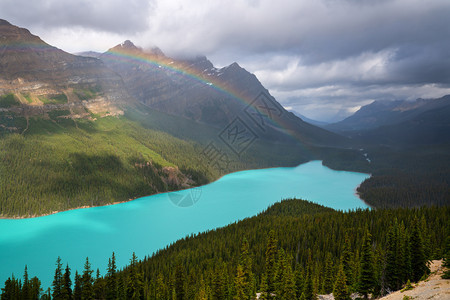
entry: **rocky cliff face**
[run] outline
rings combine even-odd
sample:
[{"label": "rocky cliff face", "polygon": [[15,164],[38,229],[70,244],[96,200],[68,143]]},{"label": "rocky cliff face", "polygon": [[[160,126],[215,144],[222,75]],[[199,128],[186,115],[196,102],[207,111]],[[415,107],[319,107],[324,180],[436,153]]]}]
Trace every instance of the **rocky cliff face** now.
[{"label": "rocky cliff face", "polygon": [[341,141],[338,136],[304,122],[293,114],[288,112],[275,100],[254,75],[250,73],[236,63],[223,68],[215,68],[211,62],[205,57],[198,57],[191,59],[176,59],[166,56],[158,47],[147,51],[135,46],[132,42],[127,41],[112,48],[99,58],[108,66],[122,76],[129,93],[141,102],[154,109],[216,127],[218,130],[234,128],[238,131],[249,129],[252,135],[271,141],[294,142],[300,141],[321,144],[335,143]]},{"label": "rocky cliff face", "polygon": [[[238,114],[245,109],[246,104],[252,101],[261,91],[266,91],[254,75],[242,68],[236,63],[218,70],[206,57],[199,57],[188,60],[179,60],[168,57],[158,48],[145,51],[137,47],[130,41],[126,41],[103,54],[100,58],[111,68],[123,77],[129,92],[140,101],[153,108],[164,112],[220,127],[225,125],[229,122]],[[234,91],[233,95],[228,91]]]},{"label": "rocky cliff face", "polygon": [[128,41],[116,46],[97,58],[72,55],[49,45],[25,29],[12,25],[6,21],[0,19],[0,119],[13,118],[12,113],[26,118],[36,115],[47,117],[50,111],[59,110],[69,111],[69,118],[91,118],[93,113],[101,116],[122,114],[127,105],[132,105],[135,99],[154,109],[216,127],[221,133],[221,139],[229,138],[234,142],[239,143],[235,133],[246,132],[244,140],[249,141],[258,137],[273,142],[304,142],[325,145],[340,143],[341,137],[306,123],[286,110],[274,99],[253,74],[248,72],[236,63],[221,69],[216,68],[205,56],[184,60],[167,57],[160,49],[156,48],[144,51]]},{"label": "rocky cliff face", "polygon": [[87,115],[86,109],[100,113],[119,114],[123,113],[122,108],[124,103],[131,101],[131,97],[126,93],[120,76],[109,69],[99,59],[78,56],[70,54],[49,45],[36,36],[32,34],[26,29],[17,27],[4,20],[0,20],[0,96],[11,95],[15,98],[16,102],[7,106],[3,105],[3,112],[8,109],[13,110],[17,113],[42,114],[55,109],[69,109],[74,110],[73,115],[79,117]]}]

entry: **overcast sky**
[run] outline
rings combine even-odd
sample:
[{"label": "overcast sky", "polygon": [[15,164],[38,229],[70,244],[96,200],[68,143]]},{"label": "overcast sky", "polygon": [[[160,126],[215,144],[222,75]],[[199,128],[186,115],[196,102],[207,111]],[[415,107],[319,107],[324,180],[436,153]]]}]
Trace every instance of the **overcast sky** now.
[{"label": "overcast sky", "polygon": [[318,120],[336,121],[345,117],[374,100],[410,99],[439,97],[450,93],[450,0],[293,0],[289,1],[253,0],[192,0],[0,0],[0,16],[14,24],[28,29],[49,43],[68,52],[92,50],[102,52],[127,39],[143,47],[159,46],[167,55],[205,55],[219,68],[235,61],[258,77],[265,87],[287,108]]}]

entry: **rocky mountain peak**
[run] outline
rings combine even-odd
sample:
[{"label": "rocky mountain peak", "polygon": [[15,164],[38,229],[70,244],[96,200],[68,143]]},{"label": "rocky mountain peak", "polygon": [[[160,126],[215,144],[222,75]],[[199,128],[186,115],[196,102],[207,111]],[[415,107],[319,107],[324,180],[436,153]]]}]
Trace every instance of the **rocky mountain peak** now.
[{"label": "rocky mountain peak", "polygon": [[86,114],[85,108],[91,111],[95,110],[94,105],[98,108],[98,113],[118,111],[116,104],[128,101],[130,97],[125,93],[122,78],[106,67],[103,62],[96,58],[76,56],[47,44],[38,37],[32,34],[26,29],[15,26],[1,19],[0,26],[0,96],[12,94],[20,105],[27,108],[18,108],[17,114],[21,110],[27,109],[41,115],[55,109],[77,108],[81,114]]},{"label": "rocky mountain peak", "polygon": [[3,19],[0,19],[0,25],[11,25],[9,22]]},{"label": "rocky mountain peak", "polygon": [[205,72],[208,71],[215,69],[214,66],[211,61],[208,60],[206,56],[197,56],[197,57],[190,59],[185,60],[184,63],[188,65],[190,67],[198,70],[202,72],[205,71]]},{"label": "rocky mountain peak", "polygon": [[165,57],[165,55],[161,49],[157,47],[153,47],[148,49],[144,49],[135,45],[134,43],[129,40],[127,40],[120,44],[119,44],[112,48],[108,50],[108,52],[112,52],[110,51],[117,52],[130,53],[142,55],[147,55],[154,56]]},{"label": "rocky mountain peak", "polygon": [[227,71],[233,73],[245,71],[243,72],[247,73],[247,71],[243,68],[236,62],[234,62],[228,66],[223,68],[222,70]]},{"label": "rocky mountain peak", "polygon": [[144,51],[147,53],[148,53],[158,56],[165,56],[164,52],[158,47],[153,47],[147,50]]},{"label": "rocky mountain peak", "polygon": [[141,49],[137,47],[129,40],[127,40],[125,41],[119,45],[121,48],[126,49]]},{"label": "rocky mountain peak", "polygon": [[30,31],[24,28],[21,28],[12,24],[5,20],[0,19],[0,46],[7,46],[12,43],[17,42],[26,42],[22,47],[27,47],[38,44],[44,45],[50,48],[50,46],[45,43],[38,37],[30,33]]}]

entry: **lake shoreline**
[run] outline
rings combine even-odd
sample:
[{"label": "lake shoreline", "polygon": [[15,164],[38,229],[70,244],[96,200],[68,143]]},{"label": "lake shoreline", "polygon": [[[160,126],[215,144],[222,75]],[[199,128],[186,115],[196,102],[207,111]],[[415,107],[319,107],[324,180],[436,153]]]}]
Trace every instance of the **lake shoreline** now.
[{"label": "lake shoreline", "polygon": [[[108,207],[100,207],[89,210],[68,211],[57,213],[55,208],[48,211],[55,215],[41,218],[18,218],[14,220],[0,220],[0,265],[0,282],[5,281],[11,273],[21,274],[26,263],[30,273],[41,278],[43,286],[50,286],[54,273],[53,266],[58,255],[74,270],[82,270],[86,256],[92,261],[92,269],[107,269],[105,257],[114,251],[117,256],[117,266],[121,268],[128,264],[133,251],[139,257],[145,257],[187,236],[219,228],[259,214],[275,203],[285,199],[307,199],[321,205],[344,211],[368,208],[354,193],[355,187],[369,175],[331,170],[316,160],[296,167],[280,167],[267,169],[242,171],[222,176],[220,181],[203,186],[202,191],[188,190],[140,198],[132,202],[131,197],[125,198],[129,203],[110,201]],[[80,207],[87,208],[96,202]],[[109,206],[114,203],[121,205]]]},{"label": "lake shoreline", "polygon": [[[272,167],[264,168],[250,169],[240,170],[222,175],[216,179],[203,185],[199,186],[194,186],[181,189],[177,190],[169,191],[159,192],[152,194],[138,197],[122,201],[118,201],[101,205],[85,205],[77,207],[70,208],[65,210],[59,210],[48,213],[42,214],[34,214],[30,216],[6,216],[0,215],[0,220],[13,220],[30,219],[48,216],[68,211],[79,209],[93,208],[97,207],[101,207],[119,204],[130,202],[141,198],[172,192],[176,192],[185,190],[197,187],[201,187],[215,182],[223,178],[223,177],[234,173],[241,172],[257,170],[266,170],[278,168],[294,168],[311,162],[316,161],[320,162],[322,166],[329,168],[331,170],[339,172],[349,172],[365,174],[367,173],[339,170],[333,169],[323,163],[323,160],[308,160],[297,165],[293,167]],[[362,199],[357,191],[361,184],[355,187],[354,194],[366,205],[373,210],[373,207],[367,203]],[[368,174],[370,178],[373,174]]]},{"label": "lake shoreline", "polygon": [[[70,208],[65,210],[57,210],[49,213],[41,214],[36,214],[24,216],[6,216],[0,215],[0,220],[13,220],[30,219],[48,216],[64,212],[78,209],[82,209],[107,206],[125,203],[136,200],[141,198],[172,192],[176,192],[185,190],[197,187],[201,187],[215,182],[219,180],[225,176],[233,173],[246,171],[266,169],[279,168],[284,168],[282,167],[268,167],[270,168],[249,169],[241,170],[225,174],[212,181],[200,186],[194,186],[181,189],[177,190],[170,191],[158,192],[153,194],[141,196],[127,200],[121,201],[116,201],[116,202],[93,206],[94,205],[85,205],[77,207]],[[306,161],[308,162],[300,163],[298,166],[312,161]]]},{"label": "lake shoreline", "polygon": [[374,207],[368,203],[363,199],[360,196],[359,191],[358,193],[358,188],[360,187],[362,183],[358,184],[354,191],[354,195],[357,197],[366,205],[371,209],[375,209],[375,207]]},{"label": "lake shoreline", "polygon": [[102,205],[95,206],[87,205],[71,208],[66,210],[56,211],[44,214],[27,216],[16,216],[10,217],[0,216],[0,220],[13,220],[26,219],[30,219],[48,216],[63,212],[80,209],[92,208],[97,207],[101,207],[119,204],[129,202],[137,199],[142,197],[140,197],[132,199],[123,201],[117,201],[115,202]]}]

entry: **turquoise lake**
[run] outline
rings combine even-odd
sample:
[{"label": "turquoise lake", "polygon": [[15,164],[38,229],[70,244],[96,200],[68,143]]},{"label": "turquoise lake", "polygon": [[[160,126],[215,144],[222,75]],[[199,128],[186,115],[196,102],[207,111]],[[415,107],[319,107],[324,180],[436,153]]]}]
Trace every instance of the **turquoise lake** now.
[{"label": "turquoise lake", "polygon": [[355,194],[356,187],[371,175],[359,173],[332,170],[323,166],[320,161],[314,161],[292,168],[278,168],[242,171],[226,175],[217,181],[199,188],[177,192],[154,195],[128,202],[109,206],[73,210],[42,217],[29,219],[8,219],[0,220],[0,286],[3,287],[4,281],[13,273],[18,277],[22,277],[25,263],[30,276],[37,276],[41,279],[44,289],[50,285],[53,278],[56,258],[60,256],[64,265],[68,263],[74,276],[76,270],[82,272],[84,260],[88,256],[94,270],[100,268],[101,275],[105,273],[108,258],[115,252],[118,266],[123,267],[128,263],[133,251],[140,258],[150,255],[154,252],[187,235],[212,229],[258,214],[270,205],[283,199],[295,197],[312,201],[335,209],[344,210],[368,207]]}]

